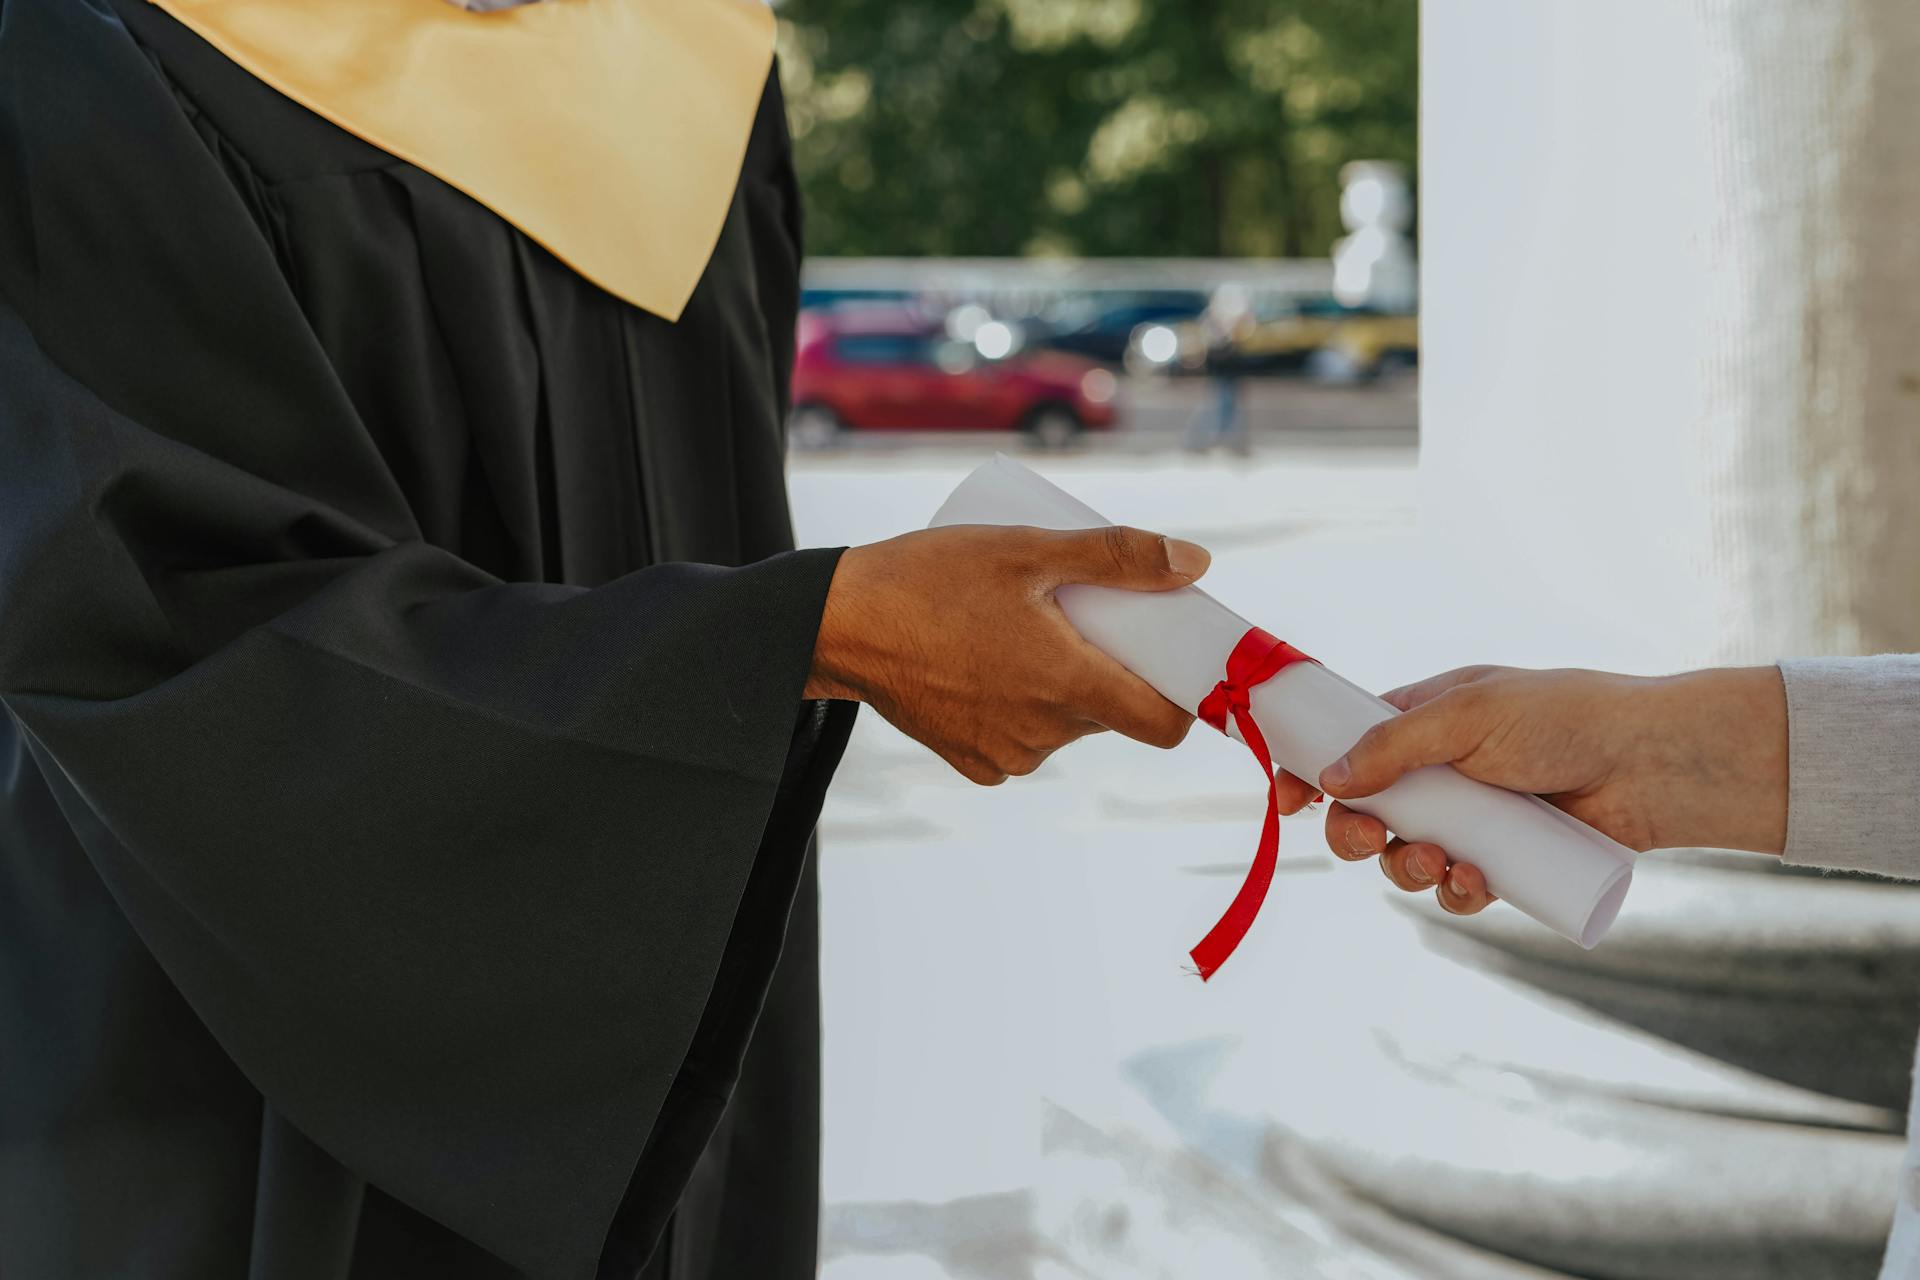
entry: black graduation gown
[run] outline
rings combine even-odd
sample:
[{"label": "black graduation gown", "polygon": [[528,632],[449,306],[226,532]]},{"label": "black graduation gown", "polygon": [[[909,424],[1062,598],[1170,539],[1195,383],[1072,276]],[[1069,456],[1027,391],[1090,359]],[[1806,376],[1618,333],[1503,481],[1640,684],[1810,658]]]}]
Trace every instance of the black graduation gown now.
[{"label": "black graduation gown", "polygon": [[781,436],[798,268],[795,196],[777,87],[769,83],[739,185],[705,276],[677,324],[639,311],[588,284],[479,204],[274,94],[143,0],[0,0],[0,1251],[6,1280],[387,1278],[812,1276],[817,1216],[817,972],[809,835],[853,709],[800,698],[835,551],[791,551]]}]

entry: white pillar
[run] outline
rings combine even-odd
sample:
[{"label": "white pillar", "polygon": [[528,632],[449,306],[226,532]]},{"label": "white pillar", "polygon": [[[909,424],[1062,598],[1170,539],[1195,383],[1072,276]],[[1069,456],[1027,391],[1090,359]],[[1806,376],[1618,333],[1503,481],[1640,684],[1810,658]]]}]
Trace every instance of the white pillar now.
[{"label": "white pillar", "polygon": [[[1422,518],[1450,573],[1497,586],[1511,610],[1467,621],[1493,637],[1527,622],[1520,660],[1582,661],[1647,670],[1795,655],[1920,649],[1920,6],[1912,0],[1422,0]],[[1581,1108],[1618,1108],[1604,1151],[1639,1145],[1635,1169],[1670,1180],[1635,1188],[1636,1173],[1593,1183],[1526,1177],[1528,1213],[1506,1221],[1461,1216],[1494,1197],[1470,1163],[1415,1183],[1382,1175],[1369,1190],[1406,1218],[1455,1220],[1458,1235],[1582,1273],[1809,1277],[1871,1274],[1895,1196],[1920,944],[1906,886],[1791,873],[1773,861],[1682,851],[1646,858],[1620,927],[1592,954],[1555,956],[1508,916],[1467,923],[1433,914],[1428,931],[1479,966],[1599,1012],[1622,1051],[1663,1040],[1689,1071],[1736,1070],[1646,1125],[1639,1066],[1602,1081],[1581,1052],[1538,1071],[1542,1080],[1590,1080],[1543,1099],[1534,1118],[1560,1133],[1598,1132]],[[1735,1096],[1756,1079],[1803,1089],[1817,1110],[1741,1106]],[[1849,1132],[1833,1108],[1881,1107],[1871,1136]],[[1530,1040],[1545,1055],[1595,1029],[1571,1010],[1569,1034]],[[1451,1186],[1468,1199],[1430,1216],[1421,1186]],[[1859,938],[1874,937],[1875,964],[1860,961]]]},{"label": "white pillar", "polygon": [[1423,483],[1429,528],[1454,556],[1513,575],[1517,598],[1542,598],[1566,615],[1623,620],[1635,643],[1616,652],[1625,664],[1655,669],[1705,661],[1920,648],[1920,71],[1920,4],[1886,0],[1424,0],[1422,28]]}]

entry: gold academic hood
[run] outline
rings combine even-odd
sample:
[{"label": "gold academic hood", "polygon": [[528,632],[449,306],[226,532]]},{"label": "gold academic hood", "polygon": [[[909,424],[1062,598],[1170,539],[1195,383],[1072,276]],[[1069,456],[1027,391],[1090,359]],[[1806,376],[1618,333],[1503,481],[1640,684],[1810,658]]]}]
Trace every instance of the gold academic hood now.
[{"label": "gold academic hood", "polygon": [[760,0],[549,0],[486,13],[439,0],[152,0],[247,71],[315,113],[474,197],[593,282],[650,313],[677,320],[707,263],[727,212],[772,58],[775,18]]}]

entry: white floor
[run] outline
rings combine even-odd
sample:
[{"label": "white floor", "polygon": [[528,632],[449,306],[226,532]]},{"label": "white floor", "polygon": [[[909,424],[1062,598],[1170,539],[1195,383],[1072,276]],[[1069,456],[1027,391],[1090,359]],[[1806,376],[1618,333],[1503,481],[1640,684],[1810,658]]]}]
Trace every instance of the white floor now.
[{"label": "white floor", "polygon": [[[1424,949],[1377,870],[1337,863],[1311,816],[1283,822],[1282,866],[1257,927],[1228,965],[1207,985],[1184,971],[1185,954],[1233,895],[1257,837],[1263,787],[1244,748],[1202,729],[1169,754],[1105,734],[1062,752],[1031,778],[975,789],[875,716],[864,715],[821,824],[826,1038],[823,1274],[830,1280],[1143,1280],[1191,1276],[1379,1280],[1546,1275],[1490,1259],[1442,1271],[1394,1263],[1290,1191],[1274,1145],[1336,1138],[1398,1166],[1443,1151],[1434,1167],[1527,1168],[1546,1189],[1582,1184],[1641,1158],[1631,1143],[1601,1148],[1551,1115],[1551,1099],[1521,1105],[1536,1078],[1616,1078],[1660,1096],[1721,1098],[1731,1114],[1762,1114],[1783,1089],[1651,1037],[1586,1026],[1586,1016]],[[1414,449],[1294,444],[1265,448],[1250,461],[1117,451],[1043,459],[1038,467],[1113,519],[1202,541],[1216,556],[1205,586],[1237,610],[1366,686],[1382,689],[1470,661],[1633,668],[1659,618],[1598,617],[1582,599],[1578,564],[1548,583],[1516,583],[1493,546],[1466,562],[1420,532]],[[981,453],[948,446],[796,458],[791,478],[797,530],[804,544],[861,543],[920,526]],[[1692,871],[1653,864],[1636,892],[1636,919],[1670,914]]]},{"label": "white floor", "polygon": [[[1256,1156],[1232,1134],[1182,1135],[1150,1076],[1205,1068],[1207,1043],[1285,1025],[1307,1034],[1351,988],[1301,966],[1367,966],[1370,936],[1406,929],[1381,903],[1379,876],[1334,863],[1310,818],[1284,824],[1283,870],[1259,927],[1226,969],[1205,987],[1183,969],[1185,954],[1232,896],[1256,838],[1262,787],[1244,748],[1202,730],[1169,754],[1105,734],[1059,755],[1037,774],[993,790],[974,788],[874,715],[864,716],[822,824],[826,1015],[826,1274],[834,1280],[868,1277],[1037,1277],[1082,1274],[1086,1256],[1103,1256],[1102,1275],[1159,1275],[1170,1254],[1222,1264],[1212,1275],[1273,1274],[1273,1258],[1297,1259],[1300,1275],[1389,1275],[1322,1257],[1310,1217],[1280,1204],[1250,1206],[1260,1224],[1221,1219],[1221,1198],[1166,1184],[1167,1154],[1191,1150],[1201,1166],[1248,1166]],[[1423,606],[1379,598],[1364,584],[1406,580],[1416,550],[1413,451],[1346,448],[1263,453],[1250,463],[1179,456],[1057,458],[1041,468],[1114,519],[1201,541],[1216,554],[1206,585],[1233,606],[1363,682],[1382,687],[1451,664],[1444,641],[1418,619]],[[919,526],[978,457],[958,453],[797,459],[791,482],[802,544],[861,543]],[[1125,1241],[1108,1240],[1078,1218],[1124,1208]],[[1136,1138],[1154,1168],[1142,1170],[1123,1147]]]}]

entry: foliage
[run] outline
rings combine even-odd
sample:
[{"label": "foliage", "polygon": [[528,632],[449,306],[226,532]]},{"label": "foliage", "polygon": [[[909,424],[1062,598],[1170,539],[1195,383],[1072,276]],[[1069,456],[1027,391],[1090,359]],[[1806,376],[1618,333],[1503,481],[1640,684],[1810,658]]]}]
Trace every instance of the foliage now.
[{"label": "foliage", "polygon": [[1322,255],[1339,234],[1338,170],[1352,158],[1415,161],[1417,0],[784,0],[780,7],[782,68],[807,208],[809,251],[828,255]]}]

